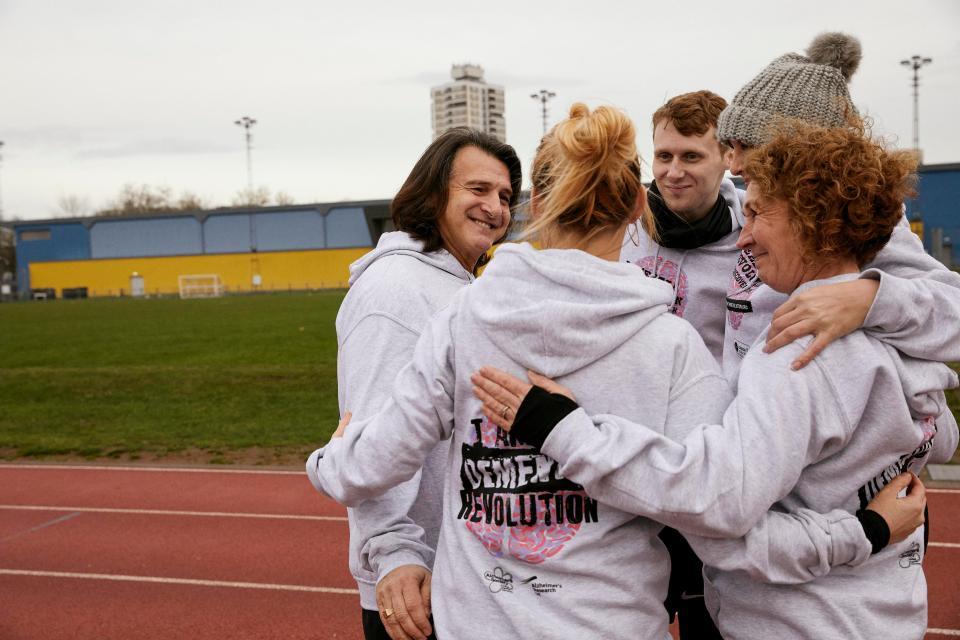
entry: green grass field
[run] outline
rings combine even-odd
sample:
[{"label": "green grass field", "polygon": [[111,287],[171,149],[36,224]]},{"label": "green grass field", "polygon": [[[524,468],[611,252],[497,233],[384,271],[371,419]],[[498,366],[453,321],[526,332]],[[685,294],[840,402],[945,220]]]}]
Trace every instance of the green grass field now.
[{"label": "green grass field", "polygon": [[[111,458],[123,460],[170,460],[205,463],[300,464],[311,450],[327,441],[337,423],[335,315],[345,292],[327,292],[230,297],[202,300],[156,299],[100,299],[0,305],[0,458]],[[952,410],[960,411],[960,393],[949,393]]]},{"label": "green grass field", "polygon": [[232,297],[201,300],[157,299],[100,299],[0,305],[0,399],[0,457],[110,457],[122,459],[178,459],[205,462],[293,463],[327,440],[337,423],[335,315],[345,292],[328,292]]}]

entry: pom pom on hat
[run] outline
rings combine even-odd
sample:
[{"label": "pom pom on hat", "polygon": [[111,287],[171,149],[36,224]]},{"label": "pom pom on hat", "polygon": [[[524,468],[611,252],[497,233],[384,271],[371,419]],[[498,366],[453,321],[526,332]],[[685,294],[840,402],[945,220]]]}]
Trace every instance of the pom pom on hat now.
[{"label": "pom pom on hat", "polygon": [[859,40],[851,35],[837,32],[828,32],[817,35],[806,50],[807,57],[814,63],[831,66],[838,69],[848,82],[856,71],[862,58],[862,48]]}]

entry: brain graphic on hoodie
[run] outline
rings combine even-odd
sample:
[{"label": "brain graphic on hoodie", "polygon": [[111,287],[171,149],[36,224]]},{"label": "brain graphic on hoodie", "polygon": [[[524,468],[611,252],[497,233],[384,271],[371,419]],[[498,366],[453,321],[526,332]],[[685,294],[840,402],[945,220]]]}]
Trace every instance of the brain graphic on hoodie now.
[{"label": "brain graphic on hoodie", "polygon": [[673,261],[662,257],[650,255],[643,258],[635,264],[643,270],[645,275],[664,281],[671,285],[674,291],[674,302],[671,306],[670,311],[679,317],[683,317],[685,312],[688,286],[686,273]]},{"label": "brain graphic on hoodie", "polygon": [[560,476],[557,463],[534,448],[521,443],[485,419],[472,420],[475,430],[472,442],[462,444],[461,485],[461,507],[458,517],[483,546],[495,557],[510,557],[532,564],[540,564],[560,553],[584,525],[598,521],[598,503],[587,496],[581,486]]}]

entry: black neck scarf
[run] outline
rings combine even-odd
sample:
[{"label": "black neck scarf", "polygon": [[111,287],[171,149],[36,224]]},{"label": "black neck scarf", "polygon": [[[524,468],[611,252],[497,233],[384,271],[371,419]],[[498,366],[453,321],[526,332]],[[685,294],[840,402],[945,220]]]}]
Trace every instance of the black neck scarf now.
[{"label": "black neck scarf", "polygon": [[648,191],[648,203],[653,213],[659,237],[659,244],[664,247],[678,249],[694,249],[717,241],[732,231],[731,215],[726,201],[719,194],[716,202],[710,212],[698,221],[690,223],[668,208],[654,180]]}]

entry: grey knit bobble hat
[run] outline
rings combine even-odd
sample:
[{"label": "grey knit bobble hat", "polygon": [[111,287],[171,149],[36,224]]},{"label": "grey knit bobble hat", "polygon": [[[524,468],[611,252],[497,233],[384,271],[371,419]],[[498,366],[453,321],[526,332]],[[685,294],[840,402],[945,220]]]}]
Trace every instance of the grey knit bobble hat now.
[{"label": "grey knit bobble hat", "polygon": [[775,116],[797,118],[812,124],[828,127],[843,126],[850,115],[859,115],[849,95],[847,83],[859,65],[862,55],[860,42],[855,37],[841,33],[822,33],[814,39],[804,55],[790,53],[777,58],[741,89],[719,116],[717,135],[721,141],[738,140],[750,146],[757,146],[765,141],[768,126]]}]

